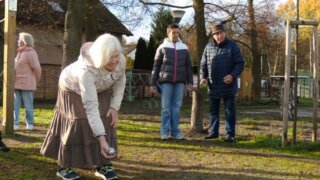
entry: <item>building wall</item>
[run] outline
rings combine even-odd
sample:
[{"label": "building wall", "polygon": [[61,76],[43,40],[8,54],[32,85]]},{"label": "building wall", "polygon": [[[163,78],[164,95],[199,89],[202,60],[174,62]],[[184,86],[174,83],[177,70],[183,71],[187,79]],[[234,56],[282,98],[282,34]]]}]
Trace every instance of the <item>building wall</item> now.
[{"label": "building wall", "polygon": [[56,99],[58,90],[58,82],[61,71],[61,66],[59,65],[49,65],[43,64],[41,65],[42,71],[42,76],[40,81],[37,86],[37,89],[35,93],[35,97],[36,99],[47,100],[51,100]]},{"label": "building wall", "polygon": [[252,97],[252,85],[253,79],[251,69],[245,68],[243,72],[241,73],[239,87],[238,97],[238,101],[243,102],[250,101]]},{"label": "building wall", "polygon": [[17,33],[24,32],[30,33],[34,37],[35,43],[35,50],[37,51],[39,58],[40,64],[49,64],[60,65],[62,64],[63,52],[63,27],[46,27],[39,25],[31,25],[19,24],[17,28]]}]

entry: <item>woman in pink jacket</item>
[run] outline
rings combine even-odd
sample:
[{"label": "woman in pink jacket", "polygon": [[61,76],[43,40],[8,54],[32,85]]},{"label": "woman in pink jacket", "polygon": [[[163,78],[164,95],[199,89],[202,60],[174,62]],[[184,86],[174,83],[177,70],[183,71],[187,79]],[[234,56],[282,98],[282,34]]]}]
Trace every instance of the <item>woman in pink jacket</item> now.
[{"label": "woman in pink jacket", "polygon": [[34,121],[33,102],[34,96],[33,94],[36,89],[36,85],[39,81],[41,76],[41,69],[39,61],[38,56],[34,48],[34,40],[32,35],[27,33],[23,32],[19,34],[17,54],[15,60],[15,80],[14,103],[14,130],[19,130],[19,121],[21,102],[23,102],[25,109],[25,115],[27,127],[28,130],[33,130],[34,125]]}]

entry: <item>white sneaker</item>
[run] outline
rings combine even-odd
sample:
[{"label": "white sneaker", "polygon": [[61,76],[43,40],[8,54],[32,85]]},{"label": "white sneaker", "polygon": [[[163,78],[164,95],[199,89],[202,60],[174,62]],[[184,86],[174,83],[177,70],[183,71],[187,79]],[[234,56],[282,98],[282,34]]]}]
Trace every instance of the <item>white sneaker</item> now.
[{"label": "white sneaker", "polygon": [[14,125],[14,130],[18,130],[19,128],[19,126],[18,125]]},{"label": "white sneaker", "polygon": [[31,130],[29,131],[33,130],[34,126],[32,125],[27,125],[27,130]]},{"label": "white sneaker", "polygon": [[181,134],[176,135],[178,136],[173,136],[173,139],[179,140],[183,140],[184,138],[185,137]]}]

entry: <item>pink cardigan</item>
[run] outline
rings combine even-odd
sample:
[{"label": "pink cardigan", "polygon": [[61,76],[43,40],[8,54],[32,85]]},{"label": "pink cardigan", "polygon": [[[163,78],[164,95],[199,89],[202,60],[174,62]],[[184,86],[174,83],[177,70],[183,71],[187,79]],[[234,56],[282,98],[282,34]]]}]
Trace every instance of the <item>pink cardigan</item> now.
[{"label": "pink cardigan", "polygon": [[36,52],[33,48],[29,46],[24,46],[26,47],[22,47],[18,48],[18,51],[15,60],[15,89],[24,90],[36,90],[36,86],[37,82],[39,82],[41,75],[41,67],[39,61],[38,56]]}]

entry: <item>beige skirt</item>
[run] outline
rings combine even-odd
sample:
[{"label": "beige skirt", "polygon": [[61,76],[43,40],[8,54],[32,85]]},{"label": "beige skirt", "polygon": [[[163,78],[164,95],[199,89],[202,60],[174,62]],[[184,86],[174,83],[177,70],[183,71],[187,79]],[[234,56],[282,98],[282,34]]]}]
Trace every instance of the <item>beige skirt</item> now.
[{"label": "beige skirt", "polygon": [[[83,104],[81,100],[81,96],[71,91],[59,90],[53,119],[43,144],[41,148],[40,153],[45,156],[57,160],[58,165],[66,168],[70,167],[81,168],[91,168],[95,166],[107,165],[111,164],[110,160],[105,159],[100,152],[100,145],[98,141],[94,136],[88,121]],[[111,127],[111,118],[105,116],[110,105],[110,98],[112,94],[112,90],[107,90],[98,94],[99,108],[100,116],[103,122],[107,134],[106,136],[109,146],[114,147],[117,151],[117,140],[116,129]]]}]

